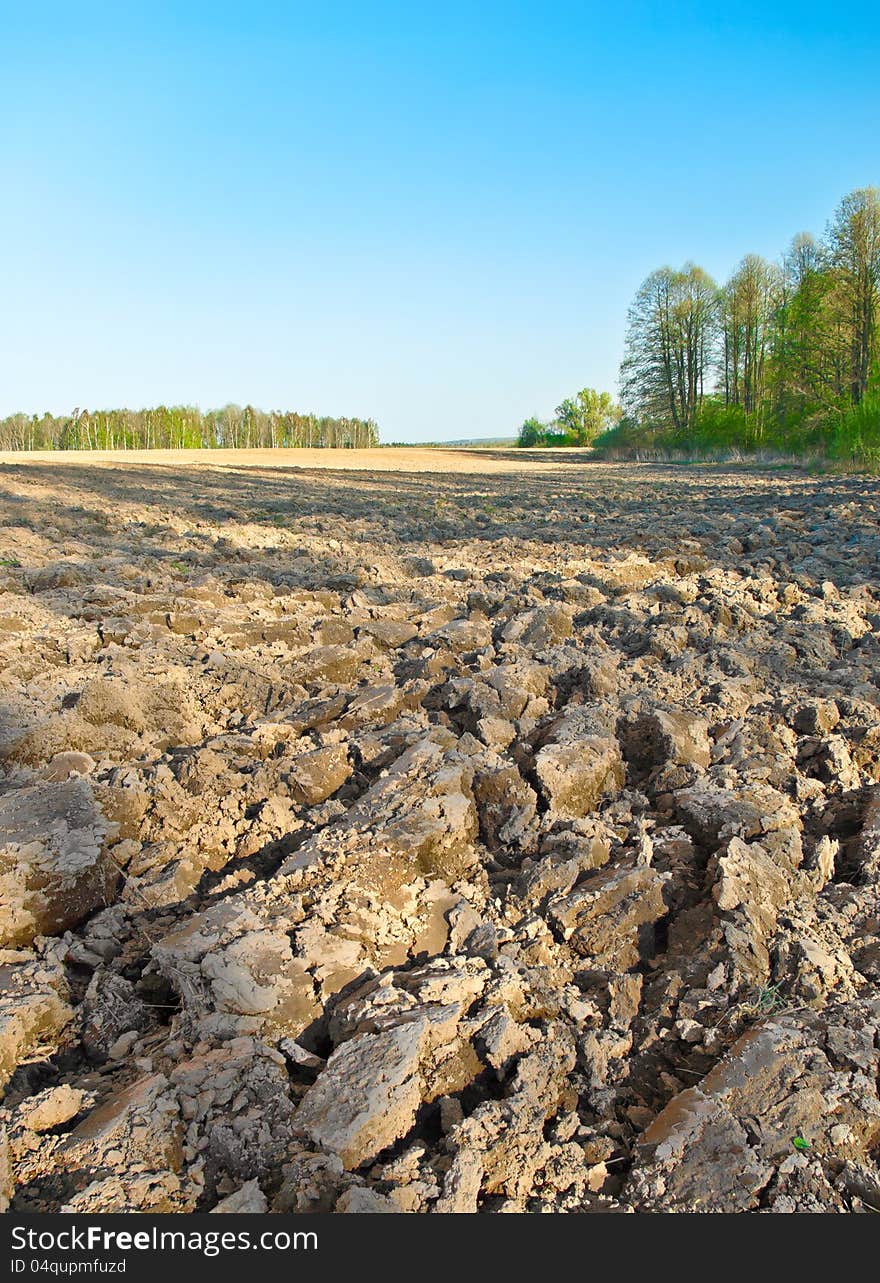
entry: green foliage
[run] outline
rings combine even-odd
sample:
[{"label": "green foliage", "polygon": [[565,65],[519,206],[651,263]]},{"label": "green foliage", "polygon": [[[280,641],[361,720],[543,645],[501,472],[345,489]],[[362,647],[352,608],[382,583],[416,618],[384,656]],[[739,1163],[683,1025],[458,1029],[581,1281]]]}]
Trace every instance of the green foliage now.
[{"label": "green foliage", "polygon": [[755,453],[831,459],[880,469],[880,189],[866,188],[851,192],[838,207],[822,242],[800,233],[779,267],[748,254],[720,290],[692,263],[677,271],[665,267],[651,274],[642,285],[630,310],[621,385],[626,416],[614,427],[598,435],[593,444],[603,455],[621,457],[713,457]]},{"label": "green foliage", "polygon": [[620,418],[622,412],[609,393],[590,388],[584,388],[573,398],[567,398],[556,409],[557,423],[574,444],[585,446],[590,444],[601,434],[613,426]]},{"label": "green foliage", "polygon": [[712,350],[717,337],[718,291],[714,282],[701,267],[688,262],[679,271],[666,266],[652,273],[642,284],[629,311],[624,357],[620,377],[623,408],[632,419],[679,432],[691,429],[707,389]]},{"label": "green foliage", "polygon": [[564,400],[556,409],[556,419],[548,424],[533,416],[526,420],[520,429],[517,442],[520,447],[565,447],[590,445],[600,434],[619,421],[622,412],[608,393],[585,387],[575,397]]},{"label": "green foliage", "polygon": [[574,433],[568,431],[560,424],[554,422],[547,425],[545,430],[542,444],[548,447],[558,447],[575,446],[581,444]]},{"label": "green foliage", "polygon": [[880,465],[880,392],[870,392],[857,404],[845,407],[830,417],[828,453],[835,459],[856,462],[864,459],[873,469]]},{"label": "green foliage", "polygon": [[776,984],[759,986],[752,1005],[755,1012],[758,1016],[766,1016],[782,1010],[787,1006],[787,1000],[782,992],[781,983],[777,982]]},{"label": "green foliage", "polygon": [[542,443],[546,427],[534,416],[525,420],[519,431],[517,443],[519,447],[528,448]]},{"label": "green foliage", "polygon": [[[866,427],[858,434],[850,427],[847,434],[842,427],[843,416],[814,408],[804,413],[793,412],[772,417],[764,406],[749,415],[742,407],[726,405],[721,397],[705,398],[697,414],[692,428],[677,432],[664,425],[638,423],[629,418],[594,442],[594,449],[607,458],[736,458],[758,453],[775,456],[830,457],[866,461],[868,451],[860,446],[870,436]],[[869,419],[870,401],[858,419],[863,423]],[[880,433],[875,425],[877,456],[880,460]],[[861,443],[855,450],[846,445],[854,439]],[[836,445],[835,432],[839,434],[841,445]]]},{"label": "green foliage", "polygon": [[568,432],[558,423],[545,424],[535,417],[531,417],[525,421],[520,429],[517,441],[517,445],[524,448],[539,447],[545,448],[549,447],[570,446],[579,444],[572,433]]},{"label": "green foliage", "polygon": [[706,398],[697,412],[693,428],[683,439],[686,447],[697,452],[704,450],[727,450],[739,448],[756,436],[753,418],[741,406],[725,404],[720,398]]},{"label": "green foliage", "polygon": [[153,449],[314,447],[321,448],[360,448],[378,445],[378,426],[371,420],[333,417],[282,411],[264,412],[251,407],[228,406],[203,413],[194,407],[160,407],[136,411],[125,410],[92,411],[76,409],[70,416],[16,414],[0,421],[0,450],[49,450],[58,449],[97,450]]}]

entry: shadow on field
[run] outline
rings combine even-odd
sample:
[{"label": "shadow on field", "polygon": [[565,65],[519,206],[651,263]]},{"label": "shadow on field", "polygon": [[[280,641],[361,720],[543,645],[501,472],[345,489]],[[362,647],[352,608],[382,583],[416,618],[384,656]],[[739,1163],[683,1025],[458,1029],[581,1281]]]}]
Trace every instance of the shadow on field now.
[{"label": "shadow on field", "polygon": [[[540,546],[560,544],[620,555],[636,551],[651,557],[674,554],[695,539],[703,555],[718,564],[746,570],[757,565],[772,573],[777,552],[793,539],[836,547],[842,555],[821,570],[821,576],[841,585],[850,581],[845,547],[878,534],[879,479],[854,476],[809,477],[754,470],[746,474],[708,467],[695,471],[666,466],[602,465],[534,473],[409,473],[261,467],[184,469],[168,465],[70,466],[43,462],[0,466],[0,524],[29,526],[38,531],[74,517],[72,534],[92,535],[97,546],[125,555],[136,541],[139,550],[166,556],[179,549],[180,537],[168,524],[174,519],[193,525],[187,536],[194,549],[230,563],[236,560],[235,539],[223,536],[224,524],[253,524],[372,544],[390,536],[403,545],[463,541],[525,540]],[[508,457],[516,451],[473,451],[474,456]],[[759,526],[764,535],[751,546],[748,533]],[[742,550],[731,551],[730,536],[734,530]],[[275,552],[281,561],[292,553],[286,547]],[[796,531],[780,519],[795,519]]]}]

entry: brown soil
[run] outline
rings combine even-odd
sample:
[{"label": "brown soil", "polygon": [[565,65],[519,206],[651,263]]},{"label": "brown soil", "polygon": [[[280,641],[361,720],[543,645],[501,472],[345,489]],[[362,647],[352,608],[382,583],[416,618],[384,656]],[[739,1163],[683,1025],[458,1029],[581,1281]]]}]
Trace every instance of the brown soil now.
[{"label": "brown soil", "polygon": [[880,721],[879,482],[862,478],[596,464],[586,452],[407,450],[4,456],[0,461],[0,1143],[0,1201],[19,1211],[510,1211],[700,1210],[847,1211],[879,1207]]}]

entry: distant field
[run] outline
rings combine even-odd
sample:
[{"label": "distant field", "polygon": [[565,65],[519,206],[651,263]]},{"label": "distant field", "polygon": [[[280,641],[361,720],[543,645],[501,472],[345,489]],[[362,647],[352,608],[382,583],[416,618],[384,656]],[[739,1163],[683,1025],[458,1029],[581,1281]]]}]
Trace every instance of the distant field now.
[{"label": "distant field", "polygon": [[387,448],[411,448],[416,445],[420,447],[445,449],[452,448],[507,448],[519,445],[516,436],[509,437],[485,438],[467,438],[436,442],[412,443],[387,442],[382,444]]},{"label": "distant field", "polygon": [[539,450],[522,451],[515,448],[396,447],[356,450],[344,449],[256,449],[105,451],[24,451],[0,452],[0,465],[44,462],[55,465],[65,463],[90,466],[112,464],[218,468],[259,467],[404,472],[469,473],[479,472],[496,473],[556,470],[582,464],[591,458],[591,451],[576,449],[543,451]]}]

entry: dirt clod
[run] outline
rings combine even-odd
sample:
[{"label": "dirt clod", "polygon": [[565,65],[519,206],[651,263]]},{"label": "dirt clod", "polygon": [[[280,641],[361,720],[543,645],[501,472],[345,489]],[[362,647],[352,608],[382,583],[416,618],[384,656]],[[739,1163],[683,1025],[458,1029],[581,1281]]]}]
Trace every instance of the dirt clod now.
[{"label": "dirt clod", "polygon": [[266,460],[0,463],[0,1124],[0,1204],[21,1212],[316,1212],[875,1211],[879,1178],[880,613],[878,483],[865,478],[552,462],[515,455],[385,452],[334,471],[302,452],[291,469]]}]

